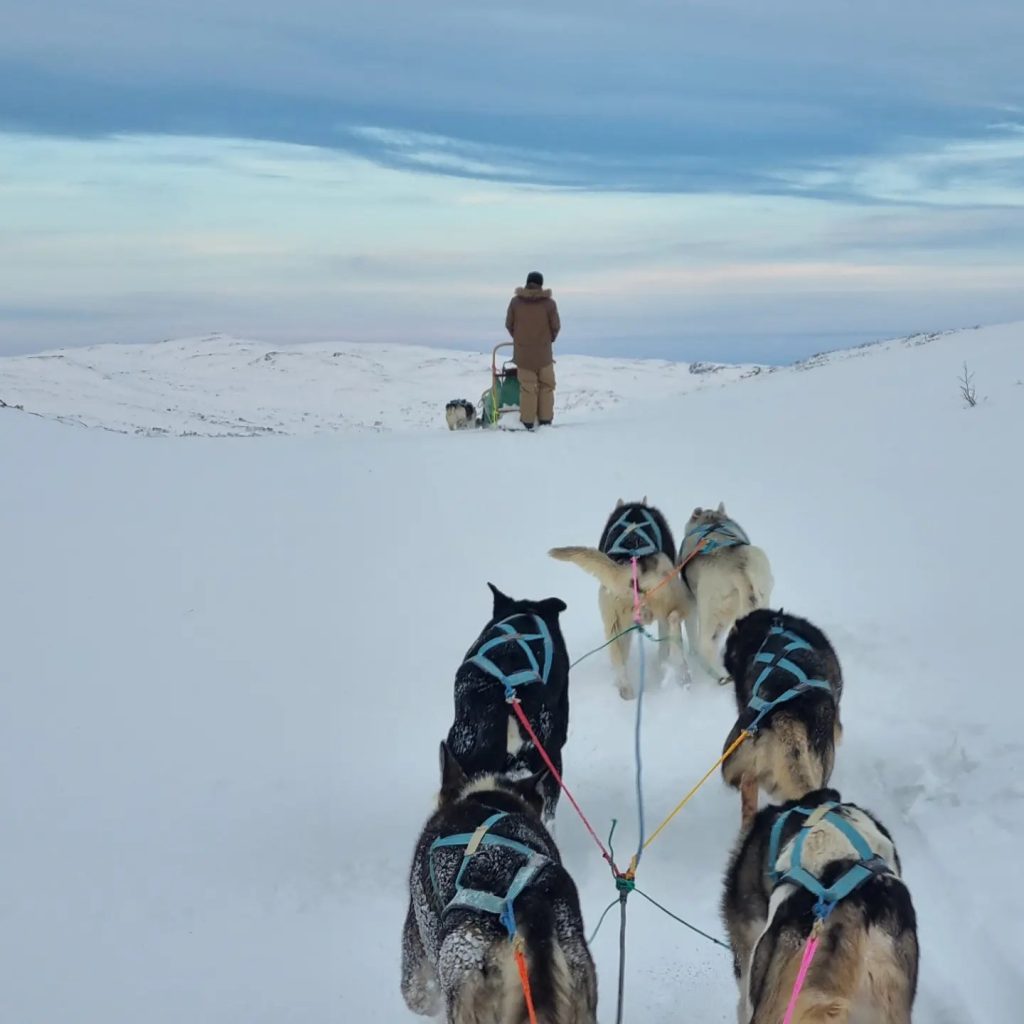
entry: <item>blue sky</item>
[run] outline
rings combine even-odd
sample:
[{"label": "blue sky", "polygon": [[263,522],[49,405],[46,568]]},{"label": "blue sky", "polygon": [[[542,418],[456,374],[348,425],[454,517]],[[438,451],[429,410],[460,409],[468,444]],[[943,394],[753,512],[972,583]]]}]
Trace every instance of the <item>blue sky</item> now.
[{"label": "blue sky", "polygon": [[182,2],[142,7],[128,0],[58,1],[6,10],[0,44],[0,352],[224,331],[278,342],[335,339],[487,347],[500,337],[507,296],[531,268],[543,270],[562,307],[566,350],[681,358],[785,360],[829,347],[911,331],[1024,318],[1024,74],[1024,5],[1003,2],[736,0],[616,3],[570,0],[556,4],[467,2]]}]

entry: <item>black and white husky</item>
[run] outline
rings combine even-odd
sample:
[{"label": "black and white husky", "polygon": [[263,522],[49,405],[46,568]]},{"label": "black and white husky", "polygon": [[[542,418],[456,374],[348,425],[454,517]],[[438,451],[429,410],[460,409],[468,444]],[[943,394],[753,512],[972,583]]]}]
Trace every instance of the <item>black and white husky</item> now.
[{"label": "black and white husky", "polygon": [[620,498],[602,531],[598,547],[570,546],[554,548],[548,552],[552,558],[573,563],[599,580],[599,608],[619,695],[628,700],[636,697],[636,690],[627,669],[632,634],[629,630],[634,618],[633,557],[637,559],[637,585],[643,600],[642,616],[645,625],[657,621],[660,640],[658,663],[663,666],[666,660],[674,666],[683,682],[689,679],[682,645],[682,623],[691,612],[691,604],[686,590],[675,571],[675,544],[669,525],[660,510],[648,504],[646,496],[639,502],[625,502]]},{"label": "black and white husky", "polygon": [[740,995],[738,1013],[739,1024],[780,1024],[791,997],[806,944],[817,919],[821,917],[819,942],[795,1010],[792,1024],[823,1024],[826,1020],[878,1024],[909,1024],[916,991],[919,954],[915,912],[891,835],[875,817],[853,803],[843,803],[837,791],[823,788],[795,801],[762,809],[736,845],[725,878],[721,912],[730,937]]},{"label": "black and white husky", "polygon": [[842,736],[839,708],[844,684],[838,657],[823,631],[806,620],[779,610],[759,609],[736,621],[726,641],[724,663],[734,683],[738,717],[722,748],[724,752],[745,728],[754,732],[722,765],[722,775],[727,785],[740,790],[742,825],[747,827],[757,810],[759,788],[777,802],[795,799],[828,785],[834,765],[835,749]]},{"label": "black and white husky", "polygon": [[530,989],[538,1020],[544,1024],[596,1024],[597,986],[595,967],[585,939],[577,889],[539,815],[542,804],[537,775],[516,781],[486,773],[469,779],[448,749],[441,744],[442,782],[438,808],[427,822],[417,842],[410,874],[410,899],[403,932],[401,988],[407,1006],[418,1014],[432,1016],[443,1010],[447,1024],[526,1024],[527,1012],[510,933],[514,933],[525,958]]},{"label": "black and white husky", "polygon": [[[514,600],[489,583],[493,596],[492,617],[467,652],[456,674],[454,690],[454,721],[446,738],[450,749],[469,776],[488,772],[520,777],[540,771],[546,764],[508,703],[508,684],[518,699],[522,710],[558,772],[562,772],[562,749],[567,737],[569,714],[569,659],[558,616],[568,606],[556,597],[539,600]],[[549,774],[542,784],[545,824],[552,826],[560,790],[556,779]]]},{"label": "black and white husky", "polygon": [[463,399],[455,399],[447,403],[445,412],[447,425],[450,430],[466,429],[477,425],[476,409],[471,401]]}]

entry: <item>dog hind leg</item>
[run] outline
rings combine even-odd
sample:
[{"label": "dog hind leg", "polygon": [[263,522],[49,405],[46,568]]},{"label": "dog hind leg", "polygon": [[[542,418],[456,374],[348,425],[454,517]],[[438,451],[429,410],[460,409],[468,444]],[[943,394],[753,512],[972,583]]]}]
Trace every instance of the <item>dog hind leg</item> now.
[{"label": "dog hind leg", "polygon": [[599,605],[605,632],[605,636],[616,682],[620,695],[623,699],[630,700],[635,698],[636,692],[628,674],[628,661],[632,632],[624,632],[627,628],[623,623],[623,619],[615,598],[602,588],[599,595]]},{"label": "dog hind leg", "polygon": [[440,1007],[438,979],[427,957],[420,938],[411,899],[410,900],[404,925],[402,941],[401,976],[401,991],[407,1006],[412,1012],[425,1016],[435,1016]]},{"label": "dog hind leg", "polygon": [[697,652],[706,669],[715,679],[720,681],[726,678],[727,674],[718,652],[718,643],[723,627],[719,610],[705,605],[699,611],[699,636]]},{"label": "dog hind leg", "polygon": [[670,668],[676,675],[680,684],[686,686],[692,682],[683,644],[682,629],[682,617],[678,611],[674,610],[669,615],[666,633],[667,633],[668,660]]},{"label": "dog hind leg", "polygon": [[563,901],[557,901],[554,908],[554,924],[557,938],[556,947],[560,956],[555,958],[557,972],[559,976],[556,987],[561,993],[558,1019],[551,1024],[596,1024],[597,996],[597,980],[595,966],[584,937],[576,928],[582,928],[578,908],[573,908]]}]

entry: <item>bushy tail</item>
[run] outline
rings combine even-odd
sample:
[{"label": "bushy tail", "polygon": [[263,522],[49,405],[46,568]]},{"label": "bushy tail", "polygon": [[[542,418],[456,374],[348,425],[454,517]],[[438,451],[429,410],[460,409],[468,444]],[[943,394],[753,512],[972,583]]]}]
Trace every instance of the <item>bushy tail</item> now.
[{"label": "bushy tail", "polygon": [[774,580],[767,557],[760,548],[750,547],[742,549],[744,553],[744,566],[748,587],[746,595],[748,606],[748,611],[752,611],[769,606],[774,585]]},{"label": "bushy tail", "polygon": [[825,767],[811,746],[806,725],[800,720],[784,713],[777,713],[771,728],[773,742],[760,744],[755,747],[757,758],[757,774],[774,800],[785,801],[798,799],[822,786],[826,777]]},{"label": "bushy tail", "polygon": [[628,591],[631,584],[631,565],[618,563],[596,548],[577,546],[551,548],[548,555],[557,560],[571,562],[577,565],[586,572],[595,577],[609,590],[615,592]]},{"label": "bushy tail", "polygon": [[[856,919],[856,915],[840,913],[845,908],[837,908],[829,920],[821,937],[819,949],[812,962],[803,988],[797,1002],[793,1019],[794,1024],[846,1024],[860,983],[865,946],[865,932],[863,922]],[[788,928],[779,938],[768,963],[761,995],[750,1024],[778,1024],[782,1020],[792,994],[805,945]]]}]

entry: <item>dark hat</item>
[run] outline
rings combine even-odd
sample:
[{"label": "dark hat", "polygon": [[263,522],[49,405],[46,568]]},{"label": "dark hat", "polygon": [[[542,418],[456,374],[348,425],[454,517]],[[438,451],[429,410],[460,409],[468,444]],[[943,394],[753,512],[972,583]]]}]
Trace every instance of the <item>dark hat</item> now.
[{"label": "dark hat", "polygon": [[532,286],[543,287],[543,276],[540,272],[534,271],[527,274],[526,283],[527,287]]}]

